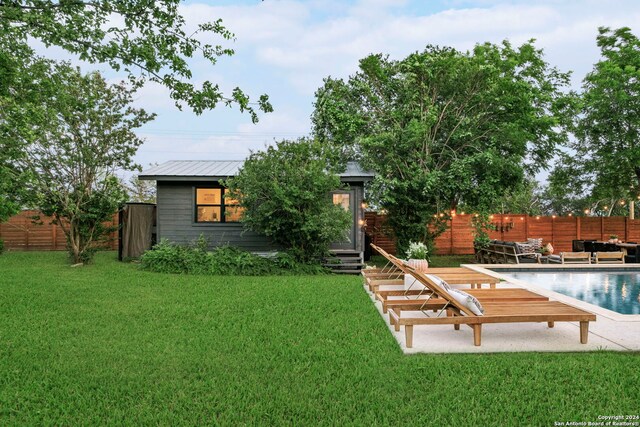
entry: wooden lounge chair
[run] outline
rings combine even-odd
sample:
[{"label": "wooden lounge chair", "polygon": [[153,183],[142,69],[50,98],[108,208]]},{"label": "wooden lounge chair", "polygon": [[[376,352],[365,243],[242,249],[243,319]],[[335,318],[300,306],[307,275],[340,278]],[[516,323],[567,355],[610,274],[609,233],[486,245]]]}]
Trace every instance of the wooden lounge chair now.
[{"label": "wooden lounge chair", "polygon": [[[501,279],[463,267],[446,267],[442,268],[430,268],[426,271],[430,274],[436,274],[446,280],[451,284],[468,284],[473,288],[481,288],[483,284],[488,284],[490,288],[495,288],[496,283],[500,283]],[[391,261],[388,253],[378,246],[371,244],[371,248],[387,259],[387,263],[381,270],[371,273],[364,269],[361,274],[365,277],[365,281],[371,292],[376,292],[380,286],[389,285],[400,285],[404,283],[405,272],[402,270],[402,266],[398,265]]]},{"label": "wooden lounge chair", "polygon": [[562,252],[558,255],[550,255],[548,259],[548,263],[573,264],[591,264],[591,254],[588,252]]},{"label": "wooden lounge chair", "polygon": [[[405,285],[400,281],[382,281],[381,285],[374,290],[375,296],[382,304],[382,312],[386,314],[389,307],[398,308],[402,310],[419,309],[423,308],[424,304],[432,303],[432,293],[415,278],[413,280],[420,285],[411,290],[413,283],[409,289],[398,289],[398,286],[393,289],[379,289],[384,285]],[[548,301],[549,298],[521,288],[513,288],[497,289],[472,289],[467,292],[477,298],[482,302],[501,301]],[[476,278],[468,274],[469,269],[441,268],[439,269],[430,269],[427,274],[438,274],[439,278],[445,280],[449,284],[472,284]],[[398,262],[397,258],[390,257],[386,252],[380,249],[380,253],[398,270],[406,273],[403,263]],[[454,273],[463,270],[461,275]],[[396,297],[404,297],[400,299],[392,299]]]},{"label": "wooden lounge chair", "polygon": [[[483,315],[474,314],[470,308],[458,302],[449,291],[422,273],[405,264],[404,269],[419,280],[431,293],[434,302],[429,301],[423,304],[421,310],[414,310],[421,312],[422,316],[404,317],[402,311],[390,307],[389,312],[397,331],[404,325],[406,345],[410,349],[413,345],[413,327],[417,325],[451,324],[457,331],[462,323],[473,328],[474,338],[474,345],[481,346],[481,333],[483,324],[496,323],[546,322],[551,329],[556,321],[571,321],[580,323],[580,343],[587,344],[589,321],[596,321],[596,315],[557,301],[495,302],[486,302],[482,304],[484,311]],[[436,315],[429,316],[428,312],[436,309]]]},{"label": "wooden lounge chair", "polygon": [[596,252],[595,257],[595,264],[624,264],[625,261],[624,256],[624,252]]}]

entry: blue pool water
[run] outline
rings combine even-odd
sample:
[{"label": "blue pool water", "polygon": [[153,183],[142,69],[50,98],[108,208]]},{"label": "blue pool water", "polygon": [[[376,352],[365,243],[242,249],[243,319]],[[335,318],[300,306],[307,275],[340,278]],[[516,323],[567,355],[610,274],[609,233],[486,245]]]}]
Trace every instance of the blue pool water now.
[{"label": "blue pool water", "polygon": [[503,275],[575,298],[622,314],[640,314],[640,273],[634,272],[510,272],[504,272]]}]

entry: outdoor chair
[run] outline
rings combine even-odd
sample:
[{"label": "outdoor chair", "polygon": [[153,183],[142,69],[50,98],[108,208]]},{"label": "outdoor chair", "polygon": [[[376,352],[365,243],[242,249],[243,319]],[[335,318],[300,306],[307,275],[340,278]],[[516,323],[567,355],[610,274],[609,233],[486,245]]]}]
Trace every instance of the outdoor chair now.
[{"label": "outdoor chair", "polygon": [[591,253],[587,252],[562,252],[557,255],[551,255],[547,258],[549,263],[570,264],[591,264]]},{"label": "outdoor chair", "polygon": [[634,242],[627,242],[630,244],[635,244],[637,245],[633,248],[629,248],[627,249],[627,253],[625,257],[625,263],[640,263],[640,245],[638,245]]},{"label": "outdoor chair", "polygon": [[[435,325],[452,324],[457,331],[461,324],[466,324],[473,329],[474,345],[481,346],[481,333],[483,324],[500,323],[513,323],[546,322],[551,329],[557,321],[580,322],[580,343],[587,344],[589,321],[596,321],[596,315],[557,301],[499,302],[479,303],[477,299],[467,294],[460,299],[460,291],[454,290],[444,281],[437,282],[423,273],[417,271],[407,264],[390,255],[397,262],[402,264],[405,271],[418,279],[430,292],[430,300],[423,303],[420,309],[415,309],[410,312],[420,312],[420,316],[405,317],[402,310],[390,307],[389,312],[396,330],[400,330],[401,325],[405,327],[405,343],[407,348],[411,348],[413,344],[413,327],[419,325]],[[435,314],[428,313],[435,310]]]},{"label": "outdoor chair", "polygon": [[[411,289],[413,282],[409,289],[375,290],[375,298],[381,302],[383,313],[387,313],[389,308],[393,308],[397,310],[411,310],[420,309],[425,303],[434,302],[431,296],[431,292],[421,284],[416,278],[412,279],[419,285]],[[519,288],[505,288],[503,289],[473,289],[466,291],[483,302],[508,301],[548,301],[548,298],[527,290]],[[469,277],[464,275],[460,276],[453,275],[445,281],[450,284],[471,284]],[[389,257],[387,253],[381,250],[380,254],[386,258],[391,263],[400,270],[403,270],[403,264],[399,263],[395,264],[397,259]],[[424,274],[438,274],[430,271]],[[437,277],[444,279],[442,273]],[[413,277],[409,273],[407,277]],[[391,317],[389,321],[393,323]],[[395,297],[399,299],[392,299]]]},{"label": "outdoor chair", "polygon": [[585,241],[583,240],[572,240],[572,252],[586,252],[585,247]]},{"label": "outdoor chair", "polygon": [[596,252],[595,257],[595,264],[624,264],[625,262],[624,252]]}]

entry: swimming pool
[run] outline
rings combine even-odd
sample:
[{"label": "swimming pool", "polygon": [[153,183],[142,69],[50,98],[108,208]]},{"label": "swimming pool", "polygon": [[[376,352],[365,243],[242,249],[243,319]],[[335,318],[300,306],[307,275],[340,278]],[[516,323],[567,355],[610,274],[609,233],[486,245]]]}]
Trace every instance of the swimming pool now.
[{"label": "swimming pool", "polygon": [[622,314],[640,314],[640,273],[636,272],[524,272],[514,272],[500,271],[501,275],[507,278],[511,278],[562,294]]}]

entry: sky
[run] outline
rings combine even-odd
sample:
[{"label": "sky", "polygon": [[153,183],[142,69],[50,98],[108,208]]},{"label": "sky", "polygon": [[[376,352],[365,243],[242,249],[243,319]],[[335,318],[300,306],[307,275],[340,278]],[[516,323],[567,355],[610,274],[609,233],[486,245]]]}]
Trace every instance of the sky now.
[{"label": "sky", "polygon": [[[600,57],[595,40],[599,26],[619,27],[628,26],[637,34],[640,21],[640,3],[636,0],[583,1],[559,0],[533,1],[445,0],[435,1],[371,0],[348,1],[326,0],[278,0],[204,1],[186,1],[181,8],[189,26],[221,18],[225,26],[236,35],[236,41],[224,43],[235,50],[235,56],[221,57],[214,67],[203,59],[191,61],[195,81],[209,80],[219,84],[226,94],[238,85],[254,99],[265,92],[269,96],[275,112],[260,115],[259,124],[252,124],[249,115],[222,105],[199,116],[187,109],[179,111],[170,99],[167,90],[155,84],[149,84],[138,92],[135,105],[157,114],[156,120],[139,129],[138,134],[146,140],[139,150],[135,160],[143,166],[170,160],[243,159],[253,150],[259,150],[275,141],[309,135],[315,93],[326,77],[347,78],[358,70],[358,60],[372,53],[386,53],[393,59],[400,59],[431,44],[468,50],[478,43],[489,42],[498,43],[505,39],[516,45],[536,38],[536,46],[544,50],[546,61],[564,71],[573,71],[572,86],[578,90],[584,77]],[[112,73],[104,66],[93,66],[111,77]],[[217,45],[222,39],[212,39]]]}]

